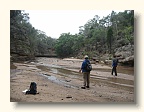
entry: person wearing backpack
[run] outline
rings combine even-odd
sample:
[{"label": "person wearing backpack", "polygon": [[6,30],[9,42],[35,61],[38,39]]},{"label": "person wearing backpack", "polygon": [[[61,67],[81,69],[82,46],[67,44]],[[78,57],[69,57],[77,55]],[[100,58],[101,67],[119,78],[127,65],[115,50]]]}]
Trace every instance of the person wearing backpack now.
[{"label": "person wearing backpack", "polygon": [[112,76],[114,71],[115,72],[115,76],[117,76],[117,70],[118,60],[114,54],[112,62],[112,70],[111,74]]},{"label": "person wearing backpack", "polygon": [[84,58],[85,60],[82,62],[81,69],[78,71],[83,73],[84,84],[83,82],[84,86],[80,88],[85,89],[90,87],[89,83],[90,85],[90,72],[92,69],[92,67],[89,60],[87,55],[85,55]]}]

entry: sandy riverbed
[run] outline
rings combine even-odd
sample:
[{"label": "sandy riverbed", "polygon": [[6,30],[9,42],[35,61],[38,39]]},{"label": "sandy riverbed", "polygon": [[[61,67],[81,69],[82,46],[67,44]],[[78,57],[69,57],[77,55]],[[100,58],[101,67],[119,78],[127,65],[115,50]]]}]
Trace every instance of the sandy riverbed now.
[{"label": "sandy riverbed", "polygon": [[[118,67],[118,76],[116,77],[112,76],[111,73],[111,67],[107,66],[108,65],[96,64],[92,64],[93,68],[92,72],[91,73],[91,79],[90,88],[88,89],[80,89],[83,84],[83,79],[82,74],[78,72],[80,67],[83,60],[79,59],[68,59],[46,58],[37,58],[35,62],[14,63],[11,65],[10,80],[10,101],[13,102],[61,102],[92,103],[111,103],[115,102],[120,103],[134,103],[135,96],[134,91],[134,73],[133,68],[125,67]],[[32,82],[33,81],[37,83],[37,87],[39,94],[35,95],[25,95],[22,91],[29,88],[30,82]]]}]

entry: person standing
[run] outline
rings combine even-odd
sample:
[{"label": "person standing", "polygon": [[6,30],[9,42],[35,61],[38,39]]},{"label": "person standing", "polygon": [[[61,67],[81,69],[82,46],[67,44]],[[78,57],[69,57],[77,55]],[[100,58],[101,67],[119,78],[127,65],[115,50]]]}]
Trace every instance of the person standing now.
[{"label": "person standing", "polygon": [[84,58],[85,59],[82,63],[81,68],[79,71],[80,72],[82,72],[84,81],[83,85],[84,86],[80,88],[85,89],[90,87],[90,72],[92,68],[92,67],[89,60],[87,55],[85,55]]},{"label": "person standing", "polygon": [[112,62],[112,71],[111,73],[113,76],[113,72],[115,72],[115,76],[117,76],[117,70],[118,60],[114,54]]}]

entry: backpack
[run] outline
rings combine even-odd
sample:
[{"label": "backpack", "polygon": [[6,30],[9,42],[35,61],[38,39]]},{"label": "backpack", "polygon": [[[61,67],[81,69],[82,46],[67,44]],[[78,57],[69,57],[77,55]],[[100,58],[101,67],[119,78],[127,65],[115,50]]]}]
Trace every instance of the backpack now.
[{"label": "backpack", "polygon": [[118,61],[118,59],[113,59],[113,66],[117,67]]},{"label": "backpack", "polygon": [[26,94],[33,94],[33,95],[37,94],[37,84],[35,82],[31,82],[30,87],[28,91],[26,91]]},{"label": "backpack", "polygon": [[88,63],[87,61],[87,65],[86,69],[87,71],[91,71],[92,70],[92,66],[89,61]]}]

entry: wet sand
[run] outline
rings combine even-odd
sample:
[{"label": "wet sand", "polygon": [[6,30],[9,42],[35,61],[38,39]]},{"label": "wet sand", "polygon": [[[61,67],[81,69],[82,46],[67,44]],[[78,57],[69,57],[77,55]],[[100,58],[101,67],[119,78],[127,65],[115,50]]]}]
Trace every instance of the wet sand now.
[{"label": "wet sand", "polygon": [[[59,102],[64,102],[87,103],[135,103],[134,82],[134,69],[135,68],[118,66],[118,76],[116,77],[112,76],[111,73],[111,66],[95,63],[97,64],[92,64],[93,70],[91,71],[90,84],[90,88],[88,89],[81,89],[81,86],[83,86],[83,80],[82,73],[78,72],[80,68],[81,64],[83,60],[70,58],[68,59],[46,58],[42,57],[44,58],[37,58],[35,62],[14,63],[11,65],[10,76],[10,101],[13,102],[54,102],[52,103]],[[30,82],[34,82],[33,81],[37,83],[37,89],[39,93],[40,94],[32,95],[25,95],[22,91],[29,88]]]}]

